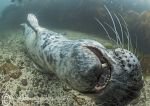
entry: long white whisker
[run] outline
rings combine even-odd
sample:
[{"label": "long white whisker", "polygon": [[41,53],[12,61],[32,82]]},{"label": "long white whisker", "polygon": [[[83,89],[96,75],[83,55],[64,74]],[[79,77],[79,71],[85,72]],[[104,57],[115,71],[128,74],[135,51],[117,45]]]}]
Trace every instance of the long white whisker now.
[{"label": "long white whisker", "polygon": [[133,49],[132,40],[130,36],[129,35],[130,44],[131,48],[130,49],[133,53]]},{"label": "long white whisker", "polygon": [[111,41],[115,41],[115,40],[111,38],[108,32],[103,24],[96,18],[95,19],[102,27],[106,33],[108,37]]},{"label": "long white whisker", "polygon": [[[116,34],[115,30],[112,28],[112,26],[105,22],[103,23],[105,24]],[[118,43],[118,42],[114,40],[113,40],[117,45]],[[118,46],[119,46],[119,45],[118,44]]]},{"label": "long white whisker", "polygon": [[[122,48],[124,48],[124,44],[123,31],[122,26],[120,21],[117,15],[115,14],[114,14],[118,22],[120,27],[122,40],[121,45],[122,43]],[[119,39],[120,39],[120,38],[119,37]]]},{"label": "long white whisker", "polygon": [[[117,32],[115,23],[113,18],[110,12],[106,6],[104,4],[104,6],[108,13],[112,21],[115,32],[116,36],[117,43],[118,42],[118,40],[117,33],[119,32]],[[117,44],[117,45],[118,45],[119,44]]]},{"label": "long white whisker", "polygon": [[138,56],[137,45],[137,40],[138,40],[136,35],[135,47],[135,53],[134,54]]},{"label": "long white whisker", "polygon": [[128,51],[130,49],[129,44],[130,46],[130,42],[129,39],[130,40],[128,35],[126,31],[125,34],[127,38],[127,42],[128,40],[127,44]]},{"label": "long white whisker", "polygon": [[[103,23],[106,24],[115,34],[116,35],[117,35],[117,38],[118,40],[114,42],[116,42],[117,43],[118,47],[120,42],[120,45],[122,45],[121,40],[117,32],[117,34],[116,33],[112,26],[105,22]],[[119,43],[118,42],[119,40]]]},{"label": "long white whisker", "polygon": [[[124,31],[125,35],[125,36],[127,39],[127,44],[129,44],[128,37],[128,35],[126,31]],[[126,29],[125,25],[121,25],[124,26],[122,27]],[[125,43],[125,39],[124,37],[124,41]]]},{"label": "long white whisker", "polygon": [[130,42],[131,37],[130,36],[127,24],[125,20],[122,15],[118,13],[119,15],[122,19],[125,25],[125,27],[127,34],[126,34],[128,37],[129,51],[130,49],[130,44],[132,47],[132,42]]}]

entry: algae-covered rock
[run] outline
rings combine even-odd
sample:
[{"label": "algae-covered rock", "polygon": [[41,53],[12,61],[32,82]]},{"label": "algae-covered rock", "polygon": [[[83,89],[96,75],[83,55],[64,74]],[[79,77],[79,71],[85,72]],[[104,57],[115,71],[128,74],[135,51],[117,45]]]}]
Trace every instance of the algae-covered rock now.
[{"label": "algae-covered rock", "polygon": [[23,86],[27,86],[28,82],[27,83],[27,79],[22,79],[21,82]]},{"label": "algae-covered rock", "polygon": [[13,65],[15,64],[9,63],[5,63],[1,66],[0,67],[0,71],[3,72],[4,75],[8,75],[12,78],[16,79],[20,77],[22,74],[21,70],[18,69],[17,66]]},{"label": "algae-covered rock", "polygon": [[20,93],[19,92],[21,91],[21,87],[19,85],[16,90],[16,94],[18,97]]},{"label": "algae-covered rock", "polygon": [[9,73],[13,70],[16,70],[18,68],[16,66],[11,63],[4,63],[0,68],[3,72],[5,74],[11,74]]},{"label": "algae-covered rock", "polygon": [[35,94],[34,93],[33,91],[29,91],[28,96],[29,98],[33,98]]},{"label": "algae-covered rock", "polygon": [[10,80],[10,76],[5,76],[3,81],[1,82],[4,83]]},{"label": "algae-covered rock", "polygon": [[11,78],[18,79],[22,74],[23,73],[19,70],[14,70],[16,71],[13,71],[10,75]]}]

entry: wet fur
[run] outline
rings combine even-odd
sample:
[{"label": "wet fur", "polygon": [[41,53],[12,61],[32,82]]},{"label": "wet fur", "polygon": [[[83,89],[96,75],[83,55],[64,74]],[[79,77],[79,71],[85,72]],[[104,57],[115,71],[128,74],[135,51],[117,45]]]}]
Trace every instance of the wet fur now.
[{"label": "wet fur", "polygon": [[[101,105],[106,106],[122,106],[128,104],[130,101],[139,96],[141,88],[143,87],[143,82],[140,63],[134,54],[127,50],[120,48],[113,50],[106,49],[103,45],[95,41],[82,39],[83,40],[70,40],[62,36],[62,35],[46,29],[39,26],[36,17],[32,17],[36,19],[30,20],[31,16],[28,20],[33,28],[32,28],[27,25],[25,25],[26,44],[28,52],[30,56],[37,66],[41,68],[44,73],[53,72],[61,79],[69,85],[74,89],[83,92],[91,92],[94,88],[98,82],[98,80],[103,71],[100,65],[104,62],[102,60],[107,61],[110,66],[111,72],[111,76],[107,85],[104,89],[96,93],[97,98]],[[37,32],[33,31],[36,30]],[[105,57],[102,59],[100,58]],[[92,94],[95,95],[95,93]]]}]

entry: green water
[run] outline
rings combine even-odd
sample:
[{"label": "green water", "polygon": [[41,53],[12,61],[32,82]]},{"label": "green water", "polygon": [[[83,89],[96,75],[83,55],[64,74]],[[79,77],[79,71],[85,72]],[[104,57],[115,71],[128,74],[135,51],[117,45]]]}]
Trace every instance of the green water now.
[{"label": "green water", "polygon": [[[116,48],[117,44],[116,35],[118,34],[123,45],[127,48],[129,39],[130,43],[130,47],[133,50],[137,49],[137,50],[143,71],[142,71],[144,78],[144,87],[141,91],[141,95],[127,106],[150,106],[150,45],[150,0],[0,0],[0,7],[0,105],[2,105],[3,98],[1,96],[4,96],[2,92],[6,91],[12,98],[12,100],[10,104],[14,104],[20,106],[33,106],[38,96],[41,103],[36,105],[55,106],[96,106],[95,102],[83,94],[76,91],[70,88],[61,81],[54,76],[44,75],[40,73],[34,68],[32,60],[29,58],[25,48],[23,30],[23,28],[19,25],[26,22],[27,14],[32,13],[36,15],[38,19],[41,26],[49,29],[56,32],[60,33],[66,37],[73,40],[80,39],[88,39],[95,40],[99,42],[109,49]],[[28,100],[19,101],[19,97],[26,96]],[[107,33],[113,40],[114,38],[115,42],[109,39]],[[127,36],[129,32],[131,36]],[[1,71],[5,69],[5,72]],[[95,21],[97,20],[101,22]]]}]

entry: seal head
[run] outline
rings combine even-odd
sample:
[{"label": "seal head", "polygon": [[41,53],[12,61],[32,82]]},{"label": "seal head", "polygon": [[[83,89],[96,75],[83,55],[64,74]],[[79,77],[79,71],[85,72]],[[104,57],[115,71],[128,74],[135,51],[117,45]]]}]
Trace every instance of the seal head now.
[{"label": "seal head", "polygon": [[109,80],[106,88],[102,91],[100,91],[98,96],[98,100],[102,106],[108,106],[106,105],[117,106],[123,106],[127,104],[131,101],[136,98],[140,95],[140,90],[142,89],[144,82],[143,83],[142,71],[140,63],[134,54],[129,51],[125,49],[119,48],[118,48],[113,51],[108,52],[110,53],[110,54],[116,62],[110,64],[111,66],[111,76],[110,80]]}]

